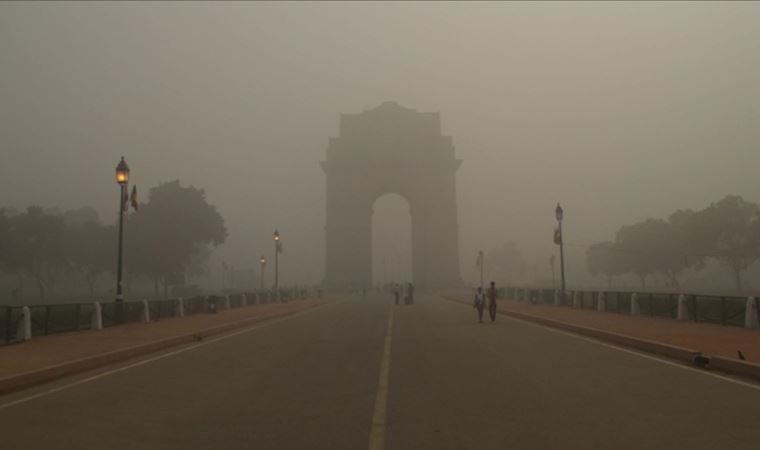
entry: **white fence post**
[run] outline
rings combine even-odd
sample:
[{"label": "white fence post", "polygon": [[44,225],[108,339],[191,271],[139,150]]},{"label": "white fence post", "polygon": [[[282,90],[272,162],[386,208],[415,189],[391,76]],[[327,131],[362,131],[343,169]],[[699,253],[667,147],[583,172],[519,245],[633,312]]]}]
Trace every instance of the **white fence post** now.
[{"label": "white fence post", "polygon": [[142,300],[142,316],[141,321],[144,323],[149,323],[150,321],[150,314],[149,305],[148,301],[146,299]]},{"label": "white fence post", "polygon": [[597,311],[604,312],[606,311],[606,302],[604,290],[598,293],[597,302]]},{"label": "white fence post", "polygon": [[679,294],[677,302],[677,320],[684,321],[689,320],[688,308],[686,304],[686,298],[684,294]]},{"label": "white fence post", "polygon": [[180,298],[177,298],[177,316],[179,317],[183,317],[185,316],[184,305],[184,301],[182,297],[178,297]]},{"label": "white fence post", "polygon": [[640,306],[638,301],[638,297],[637,293],[632,293],[631,296],[631,301],[630,314],[633,315],[640,315]]},{"label": "white fence post", "polygon": [[231,307],[230,299],[229,295],[225,295],[224,300],[224,308],[226,309],[230,309]]},{"label": "white fence post", "polygon": [[94,307],[91,318],[91,330],[102,330],[103,327],[102,322],[102,307],[100,302],[94,302],[92,307]]},{"label": "white fence post", "polygon": [[745,328],[755,329],[760,328],[760,325],[758,317],[758,305],[756,301],[755,297],[748,297],[745,310]]},{"label": "white fence post", "polygon": [[554,304],[555,306],[559,306],[561,304],[561,300],[559,290],[555,290],[554,293]]},{"label": "white fence post", "polygon": [[32,339],[31,322],[31,315],[30,310],[28,306],[24,306],[22,309],[22,314],[19,318],[20,322],[17,327],[17,340],[22,341],[26,341]]},{"label": "white fence post", "polygon": [[241,299],[241,307],[247,307],[247,295],[244,293],[243,292]]}]

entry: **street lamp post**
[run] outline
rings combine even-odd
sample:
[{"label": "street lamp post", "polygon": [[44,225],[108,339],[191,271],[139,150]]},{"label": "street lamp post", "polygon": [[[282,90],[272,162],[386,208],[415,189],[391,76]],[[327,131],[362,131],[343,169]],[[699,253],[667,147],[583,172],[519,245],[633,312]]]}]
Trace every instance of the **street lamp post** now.
[{"label": "street lamp post", "polygon": [[563,209],[558,202],[555,212],[555,216],[558,223],[559,235],[560,256],[561,276],[561,282],[562,298],[564,302],[566,289],[565,279],[564,258],[564,254],[563,250],[564,242],[563,231],[562,233]]},{"label": "street lamp post", "polygon": [[117,257],[117,280],[115,304],[115,318],[117,323],[123,323],[124,319],[123,314],[124,313],[123,306],[124,297],[123,294],[123,282],[122,278],[123,266],[123,224],[125,208],[125,196],[129,179],[129,174],[130,170],[123,156],[122,157],[116,168],[116,182],[120,185],[119,208],[118,254]]},{"label": "street lamp post", "polygon": [[279,299],[279,282],[278,275],[279,277],[278,270],[278,256],[280,252],[280,234],[276,228],[273,235],[273,239],[275,244],[275,272],[274,289],[278,299]]},{"label": "street lamp post", "polygon": [[264,255],[263,254],[260,258],[260,263],[261,267],[260,274],[260,290],[263,290],[264,286],[265,271],[266,265],[266,259]]},{"label": "street lamp post", "polygon": [[550,259],[549,263],[551,268],[552,276],[552,290],[556,290],[556,285],[555,256],[553,253],[550,257]]}]

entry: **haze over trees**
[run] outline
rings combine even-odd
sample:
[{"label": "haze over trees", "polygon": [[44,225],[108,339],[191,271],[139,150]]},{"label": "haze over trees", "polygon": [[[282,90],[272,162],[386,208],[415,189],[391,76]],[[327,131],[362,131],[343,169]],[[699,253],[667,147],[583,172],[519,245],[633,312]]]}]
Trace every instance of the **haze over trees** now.
[{"label": "haze over trees", "polygon": [[150,189],[149,202],[140,205],[138,213],[131,215],[127,228],[130,235],[126,252],[128,273],[147,276],[154,284],[155,295],[160,284],[163,288],[163,294],[168,297],[169,285],[184,285],[187,275],[202,272],[205,261],[209,254],[208,247],[222,244],[228,235],[224,221],[215,206],[209,204],[205,198],[205,192],[192,186],[184,187],[177,181],[171,181]]},{"label": "haze over trees", "polygon": [[[96,298],[98,282],[111,281],[116,267],[117,229],[114,224],[104,224],[94,209],[89,207],[66,211],[30,206],[21,212],[10,209],[0,209],[0,272],[14,279],[2,296],[14,303],[21,303],[24,298],[34,297],[36,301],[43,302],[62,293],[79,292],[80,286],[86,286],[89,299]],[[167,296],[170,285],[184,285],[189,279],[204,274],[206,263],[211,253],[210,248],[224,242],[227,233],[223,219],[214,206],[206,201],[204,191],[193,186],[185,187],[177,181],[162,184],[150,190],[148,201],[139,205],[139,212],[129,212],[125,220],[125,263],[131,282],[144,277],[153,282],[155,295],[159,294],[159,285],[163,286],[163,294]],[[112,292],[111,286],[104,292]]]},{"label": "haze over trees", "polygon": [[610,288],[614,276],[633,274],[638,276],[642,288],[646,288],[647,278],[657,273],[666,278],[670,287],[675,290],[681,289],[680,276],[686,270],[698,271],[704,268],[707,261],[715,260],[732,273],[737,292],[743,289],[743,274],[760,256],[760,206],[737,196],[729,195],[701,210],[679,210],[671,214],[668,219],[649,219],[621,227],[616,234],[615,241],[600,242],[589,247],[586,254],[587,266],[590,274],[606,276]]},{"label": "haze over trees", "polygon": [[522,278],[527,268],[527,264],[521,252],[516,243],[512,242],[508,242],[499,247],[489,250],[485,256],[485,267],[489,275],[493,275],[500,280],[511,280]]}]

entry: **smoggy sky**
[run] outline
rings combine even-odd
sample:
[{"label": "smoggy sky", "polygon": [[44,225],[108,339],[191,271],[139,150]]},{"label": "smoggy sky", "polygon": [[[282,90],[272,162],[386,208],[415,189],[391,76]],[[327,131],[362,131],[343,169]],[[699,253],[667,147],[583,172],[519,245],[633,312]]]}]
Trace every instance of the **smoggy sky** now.
[{"label": "smoggy sky", "polygon": [[[133,179],[145,196],[149,187],[174,178],[203,188],[227,221],[230,237],[215,255],[239,267],[254,266],[262,253],[272,254],[271,232],[278,226],[284,238],[283,277],[289,281],[320,281],[323,275],[325,206],[324,175],[320,168],[329,137],[338,135],[339,112],[362,112],[390,99],[420,111],[440,111],[444,134],[451,135],[462,165],[458,175],[460,246],[463,277],[473,278],[476,250],[515,240],[528,258],[548,272],[555,203],[561,201],[565,209],[565,240],[580,245],[611,238],[621,225],[649,217],[663,217],[678,208],[701,208],[729,193],[760,202],[760,3],[427,3],[86,3],[0,3],[0,204],[21,207],[32,203],[69,209],[92,204],[107,222],[114,219],[118,195],[112,172],[121,155],[127,156]],[[406,204],[383,200],[379,235],[403,246],[405,238],[394,240],[393,227],[409,227]],[[568,277],[580,277],[584,266],[568,266]],[[583,249],[569,249],[569,260],[582,258]]]}]

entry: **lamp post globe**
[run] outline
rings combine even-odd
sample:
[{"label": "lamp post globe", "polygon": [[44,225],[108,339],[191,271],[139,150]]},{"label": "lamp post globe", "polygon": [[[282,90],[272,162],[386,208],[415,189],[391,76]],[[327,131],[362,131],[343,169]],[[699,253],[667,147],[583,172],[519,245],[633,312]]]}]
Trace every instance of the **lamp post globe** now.
[{"label": "lamp post globe", "polygon": [[116,180],[118,184],[123,186],[128,183],[130,170],[128,165],[126,162],[124,157],[122,155],[121,159],[116,168]]}]

